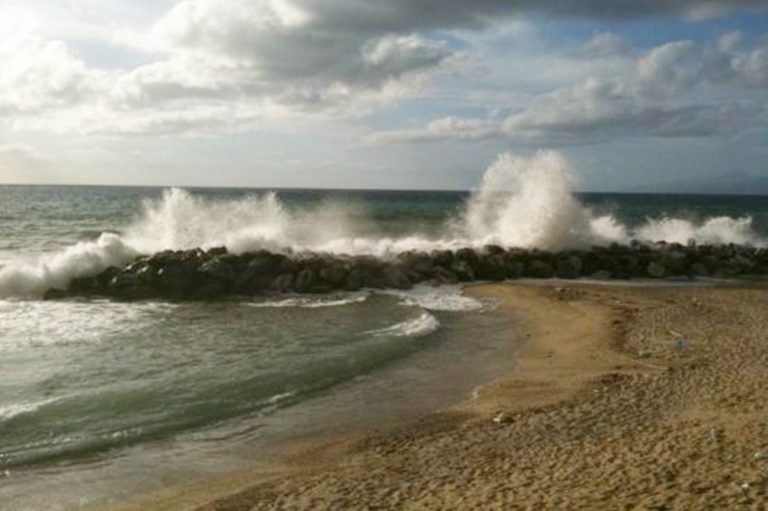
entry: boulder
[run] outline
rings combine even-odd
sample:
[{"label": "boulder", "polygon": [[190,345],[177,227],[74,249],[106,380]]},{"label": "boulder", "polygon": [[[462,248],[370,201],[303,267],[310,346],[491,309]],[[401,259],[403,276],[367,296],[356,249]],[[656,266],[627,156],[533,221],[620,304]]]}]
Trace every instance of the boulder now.
[{"label": "boulder", "polygon": [[667,272],[666,268],[660,263],[656,261],[650,261],[646,268],[646,273],[648,277],[655,278],[662,278],[666,276]]},{"label": "boulder", "polygon": [[285,273],[287,274],[282,274],[274,278],[269,286],[272,291],[280,292],[282,293],[290,291],[293,287],[294,281],[294,276],[290,273]]},{"label": "boulder", "polygon": [[435,268],[434,277],[435,281],[439,284],[444,285],[453,285],[459,283],[459,278],[451,271],[441,266]]},{"label": "boulder", "polygon": [[590,273],[590,278],[596,280],[610,280],[614,277],[613,276],[611,272],[606,270],[599,270],[591,274]]},{"label": "boulder", "polygon": [[581,276],[582,268],[582,263],[581,258],[575,255],[571,255],[558,261],[556,274],[558,278],[569,279],[574,279]]},{"label": "boulder", "polygon": [[322,281],[337,289],[343,287],[349,272],[348,268],[342,262],[334,261],[327,266],[321,269],[319,275]]},{"label": "boulder", "polygon": [[709,272],[707,268],[704,264],[696,262],[698,263],[692,263],[688,270],[689,274],[693,276],[701,277],[705,277],[709,276]]},{"label": "boulder", "polygon": [[497,253],[494,255],[480,255],[475,265],[476,270],[475,273],[477,278],[483,280],[499,281],[507,278],[507,266],[505,258],[501,254]]},{"label": "boulder", "polygon": [[294,289],[298,292],[307,292],[312,290],[318,283],[317,273],[311,268],[305,268],[298,272],[294,285]]},{"label": "boulder", "polygon": [[384,270],[383,275],[384,287],[392,289],[409,289],[413,287],[411,282],[407,276],[406,272],[401,267],[395,266],[390,266]]},{"label": "boulder", "polygon": [[156,273],[155,286],[161,296],[183,296],[193,287],[196,282],[196,278],[194,278],[192,272],[186,270],[184,266],[180,263],[169,264],[158,269]]},{"label": "boulder", "polygon": [[525,271],[525,275],[529,277],[545,279],[550,278],[554,276],[555,272],[554,268],[549,263],[536,259],[528,264]]},{"label": "boulder", "polygon": [[232,265],[227,261],[219,257],[217,257],[202,264],[198,269],[199,273],[206,278],[228,284],[232,283],[235,279],[236,273]]},{"label": "boulder", "polygon": [[461,259],[454,259],[450,266],[450,270],[459,280],[464,282],[476,280],[475,272],[470,264],[467,260]]}]

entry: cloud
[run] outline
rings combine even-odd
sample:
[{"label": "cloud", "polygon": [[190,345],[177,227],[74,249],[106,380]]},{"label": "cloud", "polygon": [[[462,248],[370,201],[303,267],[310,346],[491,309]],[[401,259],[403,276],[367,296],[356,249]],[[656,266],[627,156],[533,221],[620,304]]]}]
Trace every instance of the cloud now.
[{"label": "cloud", "polygon": [[[522,144],[583,144],[630,136],[646,136],[667,138],[686,137],[736,136],[766,122],[766,89],[768,85],[768,44],[764,41],[752,48],[741,48],[736,44],[720,44],[715,48],[687,41],[679,41],[660,45],[635,58],[629,72],[617,76],[591,77],[573,85],[538,95],[535,99],[502,120],[484,119],[448,118],[431,121],[426,127],[369,134],[369,141],[376,143],[411,143],[445,140],[476,140],[488,138],[503,139]],[[607,40],[614,47],[615,39],[597,36],[587,44],[588,48],[601,47]],[[615,54],[609,51],[605,58],[615,58]]]},{"label": "cloud", "polygon": [[0,58],[3,68],[0,78],[0,116],[8,116],[12,114],[40,112],[44,109],[69,105],[79,102],[89,93],[99,89],[103,83],[106,74],[88,70],[84,62],[76,58],[62,41],[47,41],[39,37],[25,34],[15,34],[0,39]]},{"label": "cloud", "polygon": [[[139,54],[140,64],[110,71],[90,67],[62,40],[43,38],[27,29],[0,41],[0,57],[5,64],[0,79],[0,116],[17,129],[66,132],[118,134],[194,134],[243,129],[264,119],[297,115],[356,117],[383,103],[388,103],[415,94],[461,53],[460,45],[445,39],[445,31],[482,29],[506,17],[539,16],[599,19],[631,19],[652,16],[698,16],[738,9],[765,9],[763,0],[637,0],[629,3],[610,0],[559,0],[555,2],[490,0],[180,0],[146,28],[121,31],[114,43]],[[615,36],[600,33],[584,50],[595,58],[625,56],[628,47]],[[766,81],[766,56],[758,51],[739,64],[744,82],[759,87]],[[435,133],[460,132],[466,139],[489,137],[484,126],[469,126],[454,119],[450,127],[431,126]],[[683,87],[687,74],[660,80],[672,87]],[[0,10],[0,19],[12,19],[11,10]],[[654,74],[653,58],[648,62],[649,77]],[[80,0],[71,5],[88,6]]]}]

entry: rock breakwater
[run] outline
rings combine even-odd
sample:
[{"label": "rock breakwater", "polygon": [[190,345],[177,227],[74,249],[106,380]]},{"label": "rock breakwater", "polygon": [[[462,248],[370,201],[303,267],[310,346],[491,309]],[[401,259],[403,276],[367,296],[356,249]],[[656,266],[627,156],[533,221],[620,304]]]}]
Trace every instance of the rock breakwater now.
[{"label": "rock breakwater", "polygon": [[664,243],[646,244],[635,242],[629,244],[556,252],[494,246],[425,252],[409,251],[387,258],[316,253],[299,253],[287,254],[264,251],[234,254],[222,248],[167,251],[140,257],[124,268],[111,267],[96,275],[73,280],[66,289],[51,289],[46,294],[47,300],[75,296],[99,296],[125,300],[136,300],[157,298],[176,300],[205,300],[236,296],[249,296],[276,293],[321,293],[335,291],[353,291],[365,288],[407,289],[418,283],[438,285],[477,281],[496,281],[521,278],[580,278],[613,279],[691,277],[727,277],[768,275],[768,249],[737,245],[686,245]]}]

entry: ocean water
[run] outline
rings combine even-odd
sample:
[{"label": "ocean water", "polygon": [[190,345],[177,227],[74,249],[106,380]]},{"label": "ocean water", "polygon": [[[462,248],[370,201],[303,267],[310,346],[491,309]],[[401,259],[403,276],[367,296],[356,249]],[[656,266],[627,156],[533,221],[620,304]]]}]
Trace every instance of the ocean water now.
[{"label": "ocean water", "polygon": [[473,387],[510,371],[516,320],[487,303],[465,297],[459,287],[421,288],[406,292],[363,292],[317,296],[246,297],[214,303],[112,302],[101,300],[42,301],[44,290],[65,286],[71,278],[129,262],[137,255],[161,250],[225,245],[235,253],[260,248],[290,252],[308,250],[389,256],[405,250],[498,244],[553,249],[627,241],[633,239],[764,245],[768,235],[768,198],[745,196],[573,194],[567,162],[555,153],[542,153],[530,158],[502,157],[490,167],[476,192],[189,189],[98,187],[0,186],[0,509],[68,509],[95,502],[112,501],[212,474],[251,469],[280,452],[280,444],[293,436],[342,427],[368,427],[413,417],[469,396]]}]

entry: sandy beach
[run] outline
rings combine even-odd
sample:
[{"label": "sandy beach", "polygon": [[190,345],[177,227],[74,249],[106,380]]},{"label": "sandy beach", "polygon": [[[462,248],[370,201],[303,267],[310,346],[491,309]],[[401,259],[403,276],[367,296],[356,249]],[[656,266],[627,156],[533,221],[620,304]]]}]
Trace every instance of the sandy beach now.
[{"label": "sandy beach", "polygon": [[283,465],[269,472],[241,476],[122,505],[111,509],[192,509],[211,511],[286,509],[768,509],[768,297],[763,287],[610,286],[563,283],[552,285],[511,284],[474,286],[466,291],[473,296],[496,299],[511,313],[524,313],[525,346],[510,364],[510,377],[478,388],[472,400],[393,430],[298,442]]}]

